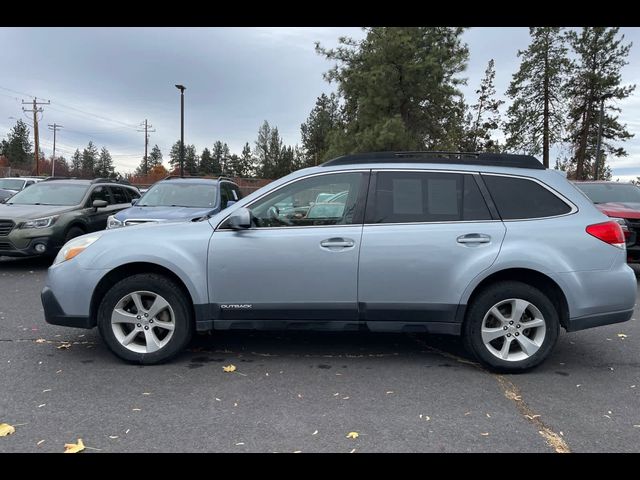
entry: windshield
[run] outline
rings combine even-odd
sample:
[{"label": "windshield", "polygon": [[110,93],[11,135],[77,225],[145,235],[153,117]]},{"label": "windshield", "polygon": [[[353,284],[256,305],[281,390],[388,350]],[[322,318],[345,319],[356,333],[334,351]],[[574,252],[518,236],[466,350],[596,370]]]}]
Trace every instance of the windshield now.
[{"label": "windshield", "polygon": [[150,188],[144,195],[138,203],[137,206],[172,206],[202,208],[215,208],[217,188],[215,185],[199,184],[159,183]]},{"label": "windshield", "polygon": [[18,179],[0,179],[0,189],[13,190],[21,190],[25,182],[24,180]]},{"label": "windshield", "polygon": [[33,185],[11,197],[7,204],[28,205],[49,205],[70,206],[80,204],[89,186],[88,184],[63,184],[54,181],[50,182],[43,182]]},{"label": "windshield", "polygon": [[584,183],[576,185],[595,203],[607,203],[611,202],[624,203],[640,203],[640,189],[634,185],[628,184],[619,184],[615,183],[607,184],[595,184]]}]

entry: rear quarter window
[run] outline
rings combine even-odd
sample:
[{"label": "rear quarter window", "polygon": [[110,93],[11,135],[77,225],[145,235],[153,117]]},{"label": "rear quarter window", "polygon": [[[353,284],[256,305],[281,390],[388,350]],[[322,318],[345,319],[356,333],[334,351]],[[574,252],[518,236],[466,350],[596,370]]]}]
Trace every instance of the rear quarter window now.
[{"label": "rear quarter window", "polygon": [[529,219],[551,217],[571,213],[571,206],[549,190],[533,180],[513,177],[490,175],[483,174],[482,177],[503,220]]}]

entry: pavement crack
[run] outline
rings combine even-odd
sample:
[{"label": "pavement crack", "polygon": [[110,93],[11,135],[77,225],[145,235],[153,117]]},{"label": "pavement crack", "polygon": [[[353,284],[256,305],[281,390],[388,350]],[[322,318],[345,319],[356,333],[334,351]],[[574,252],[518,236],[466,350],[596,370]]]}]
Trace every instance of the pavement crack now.
[{"label": "pavement crack", "polygon": [[539,434],[545,441],[548,446],[554,449],[556,453],[571,453],[569,446],[561,436],[553,431],[548,425],[543,422],[540,414],[535,414],[529,405],[523,400],[521,391],[518,386],[504,376],[491,372],[478,363],[466,359],[454,354],[443,351],[428,344],[414,335],[409,336],[428,351],[465,365],[469,365],[491,376],[497,381],[503,392],[503,395],[514,404],[519,412],[526,420],[537,428]]}]

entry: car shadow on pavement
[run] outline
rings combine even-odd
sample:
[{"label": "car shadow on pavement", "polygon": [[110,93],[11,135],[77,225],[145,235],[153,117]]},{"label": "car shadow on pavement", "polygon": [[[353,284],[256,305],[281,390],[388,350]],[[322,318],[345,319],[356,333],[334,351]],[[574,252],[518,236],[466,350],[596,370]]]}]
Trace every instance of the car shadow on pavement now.
[{"label": "car shadow on pavement", "polygon": [[47,270],[51,265],[54,259],[46,257],[37,257],[15,258],[0,256],[0,271],[12,271],[22,273],[25,269],[40,270]]}]

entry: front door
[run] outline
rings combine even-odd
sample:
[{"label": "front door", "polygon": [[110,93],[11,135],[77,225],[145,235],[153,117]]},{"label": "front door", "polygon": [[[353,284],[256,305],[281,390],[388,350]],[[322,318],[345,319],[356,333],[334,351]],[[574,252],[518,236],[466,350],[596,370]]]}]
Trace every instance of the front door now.
[{"label": "front door", "polygon": [[208,280],[210,301],[214,307],[214,318],[219,321],[267,320],[318,321],[358,321],[357,289],[358,254],[361,240],[364,196],[369,175],[363,171],[314,175],[290,182],[246,206],[252,211],[252,228],[236,231],[227,228],[224,222],[217,228],[210,242]]},{"label": "front door", "polygon": [[402,328],[402,323],[415,323],[433,322],[446,325],[433,326],[433,330],[456,333],[456,312],[464,290],[477,275],[491,266],[499,252],[506,230],[503,222],[493,217],[482,195],[475,174],[416,171],[380,171],[373,174],[368,199],[360,256],[359,281],[359,300],[370,329],[390,330],[396,327]]},{"label": "front door", "polygon": [[[107,186],[96,186],[92,191],[86,203],[86,217],[88,220],[88,231],[91,232],[97,231],[105,229],[108,216],[112,214],[113,202]],[[107,207],[95,209],[92,205],[95,200],[103,200],[107,202]]]}]

